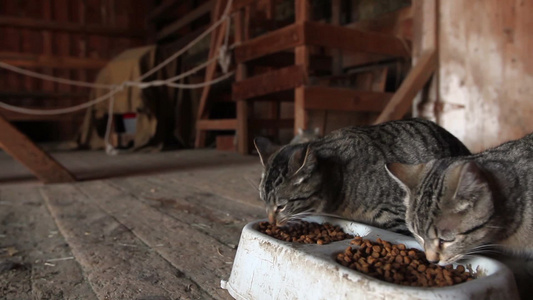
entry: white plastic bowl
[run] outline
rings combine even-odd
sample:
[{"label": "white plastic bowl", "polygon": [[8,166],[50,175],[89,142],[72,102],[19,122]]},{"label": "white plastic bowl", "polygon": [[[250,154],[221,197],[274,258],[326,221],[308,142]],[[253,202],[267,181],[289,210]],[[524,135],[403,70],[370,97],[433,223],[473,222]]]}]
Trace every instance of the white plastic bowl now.
[{"label": "white plastic bowl", "polygon": [[[452,286],[435,288],[409,287],[385,282],[343,266],[335,261],[335,255],[345,250],[349,245],[350,239],[324,245],[291,243],[278,240],[257,231],[258,224],[265,219],[248,224],[244,227],[229,280],[220,283],[235,298],[240,300],[305,299],[425,299],[501,299],[510,300],[519,298],[513,275],[507,267],[495,260],[479,256],[460,262],[464,265],[469,265],[478,272],[478,279]],[[373,240],[379,238],[394,243],[403,243],[409,248],[420,249],[420,245],[412,238],[366,225],[329,217],[308,217],[306,221],[339,225],[345,232]]]}]

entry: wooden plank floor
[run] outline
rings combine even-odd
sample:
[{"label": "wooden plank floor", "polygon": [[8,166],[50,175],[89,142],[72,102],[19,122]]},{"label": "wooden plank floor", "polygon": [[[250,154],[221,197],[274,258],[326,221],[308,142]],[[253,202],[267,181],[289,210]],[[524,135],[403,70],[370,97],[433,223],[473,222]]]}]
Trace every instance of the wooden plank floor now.
[{"label": "wooden plank floor", "polygon": [[82,182],[70,184],[41,185],[30,173],[4,153],[0,153],[0,299],[232,299],[226,291],[220,288],[220,280],[228,280],[242,227],[250,221],[265,217],[263,205],[259,200],[256,186],[260,178],[261,166],[257,157],[207,150],[186,150],[160,153],[140,153],[108,156],[101,152],[69,152],[51,153]]}]

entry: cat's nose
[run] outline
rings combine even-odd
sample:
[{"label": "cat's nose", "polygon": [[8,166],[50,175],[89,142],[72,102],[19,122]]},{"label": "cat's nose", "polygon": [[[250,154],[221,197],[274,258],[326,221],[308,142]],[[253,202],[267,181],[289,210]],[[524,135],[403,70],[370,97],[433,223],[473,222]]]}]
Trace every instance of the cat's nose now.
[{"label": "cat's nose", "polygon": [[439,261],[440,261],[439,253],[436,252],[431,250],[432,249],[425,249],[425,253],[427,261],[431,263],[436,263]]},{"label": "cat's nose", "polygon": [[275,217],[276,213],[273,211],[269,211],[268,214],[269,223],[274,224],[275,224]]}]

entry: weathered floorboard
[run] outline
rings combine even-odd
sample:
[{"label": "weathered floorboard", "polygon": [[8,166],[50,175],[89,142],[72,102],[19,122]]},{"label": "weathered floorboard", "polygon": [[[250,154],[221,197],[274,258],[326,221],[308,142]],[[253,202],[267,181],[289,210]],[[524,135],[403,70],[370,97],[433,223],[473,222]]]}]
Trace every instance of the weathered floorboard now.
[{"label": "weathered floorboard", "polygon": [[[99,299],[134,299],[151,298],[172,299],[182,297],[196,299],[206,299],[210,298],[207,293],[181,271],[175,268],[141,240],[132,232],[132,228],[118,221],[118,216],[125,216],[122,211],[116,216],[110,215],[93,203],[94,199],[90,199],[82,193],[79,187],[75,185],[56,185],[43,187],[42,191],[45,201],[61,232],[71,247],[74,255],[81,265],[94,291]],[[104,201],[120,200],[118,199],[108,199]],[[136,203],[130,199],[129,203]]]},{"label": "weathered floorboard", "polygon": [[1,224],[0,247],[0,299],[97,299],[89,284],[84,277],[81,267],[74,258],[68,245],[58,231],[57,227],[49,213],[37,188],[22,188],[16,187],[1,187],[0,192],[0,220]]},{"label": "weathered floorboard", "polygon": [[235,250],[213,238],[198,231],[193,225],[187,222],[173,218],[161,213],[156,209],[142,202],[128,194],[104,181],[96,181],[80,185],[78,189],[88,196],[95,203],[133,233],[149,247],[169,262],[177,269],[184,273],[200,288],[216,299],[231,299],[228,293],[219,287],[220,279],[227,279],[230,273]]},{"label": "weathered floorboard", "polygon": [[109,182],[124,191],[134,194],[140,201],[175,219],[188,223],[197,230],[232,248],[237,245],[242,227],[252,220],[264,217],[262,208],[248,207],[241,204],[187,185],[179,184],[169,179],[163,180],[164,176],[139,181],[129,178],[113,180]]}]

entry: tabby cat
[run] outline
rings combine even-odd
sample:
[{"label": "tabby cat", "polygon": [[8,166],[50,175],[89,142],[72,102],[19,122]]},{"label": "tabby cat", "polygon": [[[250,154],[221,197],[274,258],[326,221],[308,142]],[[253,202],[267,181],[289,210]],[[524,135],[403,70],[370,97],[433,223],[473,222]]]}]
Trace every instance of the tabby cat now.
[{"label": "tabby cat", "polygon": [[409,229],[425,249],[427,259],[445,265],[453,262],[467,255],[485,251],[495,246],[514,253],[528,256],[533,253],[533,133],[518,140],[509,142],[477,154],[465,157],[437,159],[424,164],[408,165],[395,163],[386,165],[391,174],[407,192],[405,203],[407,208],[406,221]]},{"label": "tabby cat", "polygon": [[409,233],[404,221],[405,209],[403,203],[406,194],[395,181],[387,175],[385,164],[390,162],[417,163],[425,162],[435,158],[470,154],[467,148],[449,132],[432,122],[420,119],[394,121],[373,126],[349,127],[337,130],[324,137],[311,142],[277,147],[264,138],[258,138],[254,141],[264,168],[259,188],[260,197],[265,203],[270,222],[282,225],[293,219],[297,219],[312,214],[333,215],[369,224],[402,233]]},{"label": "tabby cat", "polygon": [[298,132],[297,133],[290,142],[290,144],[295,144],[304,143],[316,140],[316,139],[320,138],[320,132],[319,128],[309,129],[304,129],[298,128]]}]

